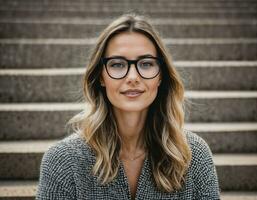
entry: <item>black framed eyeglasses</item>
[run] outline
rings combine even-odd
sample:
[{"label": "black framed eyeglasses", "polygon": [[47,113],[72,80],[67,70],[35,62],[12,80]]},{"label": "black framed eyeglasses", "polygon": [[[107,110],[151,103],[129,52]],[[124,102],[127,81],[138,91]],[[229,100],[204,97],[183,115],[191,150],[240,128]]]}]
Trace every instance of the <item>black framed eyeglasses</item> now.
[{"label": "black framed eyeglasses", "polygon": [[125,77],[128,74],[131,64],[134,64],[138,73],[142,78],[147,79],[152,79],[154,78],[160,73],[161,59],[157,57],[148,56],[146,57],[142,57],[136,60],[129,60],[123,57],[119,56],[115,56],[113,57],[103,58],[101,59],[109,76],[114,79],[121,79]]}]

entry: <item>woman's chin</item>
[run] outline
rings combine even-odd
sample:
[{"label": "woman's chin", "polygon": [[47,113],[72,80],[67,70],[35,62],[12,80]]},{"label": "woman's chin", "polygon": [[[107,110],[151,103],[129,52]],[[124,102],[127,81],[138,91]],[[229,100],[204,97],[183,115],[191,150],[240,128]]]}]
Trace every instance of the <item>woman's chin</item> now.
[{"label": "woman's chin", "polygon": [[114,106],[115,110],[117,110],[121,112],[142,112],[148,109],[148,106],[145,106],[137,104],[138,105],[131,105],[117,106],[118,107]]}]

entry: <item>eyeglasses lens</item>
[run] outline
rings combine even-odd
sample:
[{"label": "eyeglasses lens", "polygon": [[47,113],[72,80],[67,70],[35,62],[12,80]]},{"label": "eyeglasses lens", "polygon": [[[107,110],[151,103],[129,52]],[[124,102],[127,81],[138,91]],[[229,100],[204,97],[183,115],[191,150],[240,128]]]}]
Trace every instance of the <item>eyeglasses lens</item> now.
[{"label": "eyeglasses lens", "polygon": [[[144,78],[149,79],[155,77],[159,72],[160,64],[157,59],[153,58],[144,58],[137,61],[137,69],[140,75]],[[111,77],[116,79],[123,78],[125,77],[128,71],[129,65],[127,60],[120,58],[115,58],[108,60],[108,62],[106,64],[106,68],[108,73]]]}]

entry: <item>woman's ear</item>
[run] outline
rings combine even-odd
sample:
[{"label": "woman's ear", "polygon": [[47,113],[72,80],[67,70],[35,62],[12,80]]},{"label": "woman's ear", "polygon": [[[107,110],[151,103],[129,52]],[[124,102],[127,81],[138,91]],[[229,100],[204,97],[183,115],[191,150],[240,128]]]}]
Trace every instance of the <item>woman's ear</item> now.
[{"label": "woman's ear", "polygon": [[160,86],[162,79],[160,77],[158,84],[158,88]]},{"label": "woman's ear", "polygon": [[104,82],[101,76],[100,79],[100,84],[102,87],[106,87],[105,86]]}]

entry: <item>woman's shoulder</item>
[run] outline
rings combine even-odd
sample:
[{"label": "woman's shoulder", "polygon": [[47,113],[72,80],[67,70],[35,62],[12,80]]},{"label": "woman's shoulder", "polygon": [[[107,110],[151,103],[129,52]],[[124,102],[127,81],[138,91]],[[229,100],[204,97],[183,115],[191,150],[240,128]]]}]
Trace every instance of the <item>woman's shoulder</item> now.
[{"label": "woman's shoulder", "polygon": [[192,164],[196,163],[207,162],[213,163],[213,157],[212,152],[207,142],[201,137],[195,133],[187,130],[185,130],[185,134],[187,139],[187,141],[190,147],[192,155]]},{"label": "woman's shoulder", "polygon": [[199,152],[203,151],[203,152],[211,150],[210,149],[210,148],[206,141],[201,137],[195,133],[188,130],[186,130],[184,131],[187,139],[187,141],[190,147],[192,152],[196,151]]},{"label": "woman's shoulder", "polygon": [[73,133],[70,135],[65,137],[54,144],[47,150],[45,154],[54,154],[58,153],[58,155],[62,154],[83,152],[83,154],[87,154],[90,156],[92,153],[91,149],[79,133]]},{"label": "woman's shoulder", "polygon": [[69,199],[70,194],[75,195],[75,183],[79,179],[74,175],[81,171],[89,171],[90,165],[93,159],[89,157],[93,156],[89,147],[79,134],[73,134],[66,137],[53,145],[45,152],[41,162],[40,171],[40,176],[38,188],[38,199],[41,199],[43,197],[49,199],[55,199],[59,195],[62,197],[59,199]]},{"label": "woman's shoulder", "polygon": [[187,140],[191,150],[192,155],[191,164],[192,169],[198,170],[201,168],[207,167],[212,168],[214,165],[213,159],[213,155],[211,150],[209,146],[205,140],[195,133],[187,130],[185,132]]},{"label": "woman's shoulder", "polygon": [[67,166],[71,167],[74,165],[74,161],[82,159],[85,161],[91,162],[93,157],[94,157],[93,153],[90,147],[89,146],[78,133],[74,133],[70,135],[57,142],[53,145],[44,153],[41,164],[41,168],[54,168],[57,166]]},{"label": "woman's shoulder", "polygon": [[185,131],[186,136],[192,153],[192,157],[189,168],[190,175],[194,184],[194,192],[195,198],[193,199],[220,199],[218,178],[212,153],[210,148],[206,141],[195,133],[194,133],[190,131]]}]

